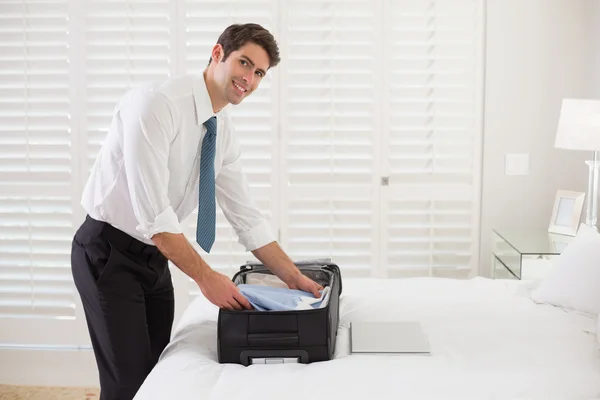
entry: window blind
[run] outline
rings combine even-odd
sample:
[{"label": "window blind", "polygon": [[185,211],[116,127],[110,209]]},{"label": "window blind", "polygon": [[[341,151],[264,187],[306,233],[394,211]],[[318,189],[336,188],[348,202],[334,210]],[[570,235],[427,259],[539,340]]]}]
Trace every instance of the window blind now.
[{"label": "window blind", "polygon": [[[0,161],[0,290],[0,315],[3,327],[0,331],[0,342],[10,341],[21,343],[43,340],[44,336],[50,335],[60,343],[74,340],[68,329],[61,337],[59,333],[68,326],[74,315],[73,289],[70,281],[70,244],[72,204],[72,174],[68,46],[68,6],[66,1],[3,1],[0,5]],[[44,331],[33,328],[37,324],[43,324]]]},{"label": "window blind", "polygon": [[[108,132],[116,103],[130,88],[158,81],[162,81],[177,74],[176,64],[177,38],[177,6],[168,0],[87,0],[81,11],[85,16],[83,29],[82,53],[83,87],[81,113],[82,141],[85,147],[82,152],[86,158],[82,166],[86,170],[82,173],[80,186],[82,191],[95,160]],[[80,336],[87,340],[86,332],[81,332]]]},{"label": "window blind", "polygon": [[283,10],[285,22],[282,26],[283,46],[286,54],[282,66],[282,152],[282,199],[281,204],[283,245],[294,259],[330,257],[343,266],[344,271],[365,274],[375,265],[378,217],[376,204],[378,187],[374,185],[374,177],[378,169],[376,162],[378,85],[377,48],[376,38],[377,20],[372,1],[313,1],[289,0]]},{"label": "window blind", "polygon": [[382,218],[387,271],[391,276],[411,273],[431,275],[466,272],[476,266],[479,202],[479,174],[481,95],[481,2],[476,0],[440,1],[399,0],[390,2],[386,14],[388,30],[384,63],[387,79],[385,100],[388,110],[382,150],[391,186],[383,188],[384,214]]},{"label": "window blind", "polygon": [[[257,92],[231,110],[242,149],[242,163],[250,182],[252,196],[279,236],[283,247],[294,259],[331,257],[342,267],[345,276],[398,276],[415,275],[454,276],[474,271],[478,254],[481,139],[483,34],[483,0],[385,0],[373,2],[366,0],[258,0],[254,1],[162,0],[34,0],[28,1],[6,0],[0,3],[0,216],[0,344],[77,345],[88,341],[75,331],[85,332],[83,314],[78,307],[70,270],[70,239],[82,219],[79,201],[90,168],[105,137],[116,101],[132,86],[185,73],[202,74],[219,33],[232,22],[257,22],[271,30],[279,43],[283,62],[265,77]],[[210,255],[201,254],[215,269],[230,274],[251,257],[237,242],[237,237],[219,210],[216,245]],[[199,291],[186,277],[184,292],[182,307]],[[195,244],[195,213],[184,224],[187,237]]]},{"label": "window blind", "polygon": [[[85,10],[85,89],[84,98],[85,104],[83,125],[87,136],[87,165],[89,172],[107,133],[115,104],[126,91],[135,86],[166,79],[171,75],[174,61],[171,52],[175,40],[170,21],[171,17],[171,8],[168,0],[139,0],[121,1],[87,0]],[[87,179],[86,173],[83,180]]]}]

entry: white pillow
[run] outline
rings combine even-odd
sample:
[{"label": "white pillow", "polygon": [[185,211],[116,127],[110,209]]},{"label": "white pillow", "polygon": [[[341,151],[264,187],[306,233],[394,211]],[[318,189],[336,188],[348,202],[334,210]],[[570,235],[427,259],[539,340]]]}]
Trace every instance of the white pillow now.
[{"label": "white pillow", "polygon": [[531,292],[532,301],[549,304],[584,313],[596,315],[600,313],[600,234],[586,224],[581,224],[576,235],[560,255],[553,260],[550,270],[545,278],[536,289]]}]

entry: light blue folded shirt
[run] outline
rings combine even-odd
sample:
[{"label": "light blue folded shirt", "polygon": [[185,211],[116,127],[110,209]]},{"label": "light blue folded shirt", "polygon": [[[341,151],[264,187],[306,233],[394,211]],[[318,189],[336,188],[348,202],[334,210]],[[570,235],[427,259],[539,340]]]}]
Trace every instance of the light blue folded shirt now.
[{"label": "light blue folded shirt", "polygon": [[321,293],[321,297],[317,298],[311,293],[294,289],[248,284],[240,284],[238,287],[240,291],[256,310],[263,311],[277,311],[298,310],[315,309],[319,308],[326,303],[330,287],[326,287]]}]

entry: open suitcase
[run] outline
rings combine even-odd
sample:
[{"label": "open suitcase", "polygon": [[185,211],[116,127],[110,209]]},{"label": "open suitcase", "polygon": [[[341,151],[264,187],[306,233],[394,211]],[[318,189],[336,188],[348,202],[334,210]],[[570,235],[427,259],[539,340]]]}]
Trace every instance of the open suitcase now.
[{"label": "open suitcase", "polygon": [[[308,363],[333,359],[338,326],[339,310],[339,299],[342,289],[341,274],[338,266],[328,261],[313,260],[304,262],[297,262],[296,265],[302,273],[323,286],[330,286],[329,301],[321,308],[303,310],[283,311],[229,310],[219,309],[217,332],[218,340],[218,359],[220,363],[235,363],[243,365],[298,362]],[[247,263],[231,278],[236,285],[245,283],[251,274],[274,274],[260,263]]]}]

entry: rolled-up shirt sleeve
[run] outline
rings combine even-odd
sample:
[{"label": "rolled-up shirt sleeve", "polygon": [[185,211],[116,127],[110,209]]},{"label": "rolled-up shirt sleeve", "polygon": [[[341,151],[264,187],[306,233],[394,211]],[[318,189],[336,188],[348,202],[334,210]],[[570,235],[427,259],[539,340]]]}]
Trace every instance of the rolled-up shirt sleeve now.
[{"label": "rolled-up shirt sleeve", "polygon": [[151,239],[153,235],[164,232],[177,233],[182,233],[181,225],[171,205],[167,194],[169,181],[169,173],[168,164],[170,143],[175,135],[175,128],[173,108],[169,101],[164,95],[157,93],[150,93],[143,96],[139,94],[131,96],[122,106],[119,111],[124,133],[123,145],[124,161],[124,167],[135,216],[138,222],[136,229],[147,239]]},{"label": "rolled-up shirt sleeve", "polygon": [[251,198],[247,178],[242,170],[239,145],[232,132],[231,123],[228,124],[230,129],[224,162],[219,173],[216,178],[216,192],[217,200],[226,218],[235,231],[239,239],[239,243],[248,251],[257,249],[276,240],[272,229],[265,217],[260,211]]}]

